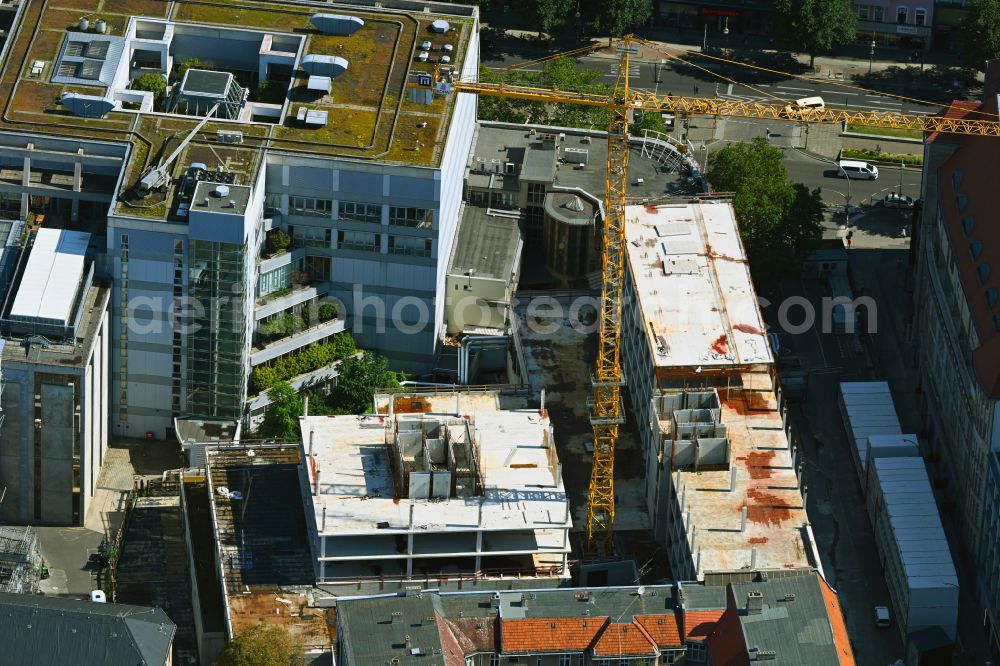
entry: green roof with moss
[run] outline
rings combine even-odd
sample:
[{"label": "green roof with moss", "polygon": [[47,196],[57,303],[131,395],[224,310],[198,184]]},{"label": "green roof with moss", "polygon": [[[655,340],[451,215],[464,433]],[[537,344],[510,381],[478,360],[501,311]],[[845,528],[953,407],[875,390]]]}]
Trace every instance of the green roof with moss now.
[{"label": "green roof with moss", "polygon": [[[435,96],[430,104],[411,103],[408,91],[417,72],[433,72],[433,65],[416,61],[420,43],[427,39],[439,48],[450,43],[451,66],[460,70],[475,23],[474,18],[447,14],[447,5],[437,5],[443,14],[337,7],[326,10],[293,2],[277,4],[244,0],[236,4],[217,1],[105,0],[52,0],[25,3],[0,66],[0,129],[89,139],[133,142],[117,212],[155,218],[172,217],[176,211],[171,195],[187,165],[201,160],[211,168],[221,166],[236,172],[244,185],[258,171],[264,147],[271,151],[425,166],[438,166],[454,101],[453,96]],[[348,60],[348,69],[335,78],[330,94],[319,96],[306,88],[308,76],[296,69],[286,91],[251,91],[262,101],[277,103],[288,100],[282,124],[209,121],[173,165],[171,191],[159,197],[129,198],[129,191],[144,173],[177,147],[198,121],[164,113],[141,114],[136,111],[113,111],[103,118],[84,118],[71,115],[58,101],[64,92],[104,96],[106,87],[51,83],[52,71],[67,33],[84,17],[105,19],[109,35],[123,35],[131,17],[165,18],[174,22],[266,31],[304,38],[301,54],[337,55]],[[323,11],[362,18],[365,24],[350,37],[321,34],[310,22],[310,16]],[[296,120],[299,107],[327,111],[327,126],[312,127]],[[219,144],[216,131],[222,129],[242,131],[244,141],[239,145]],[[430,23],[444,17],[455,29],[445,34],[430,32]],[[46,63],[40,76],[30,75],[35,61]],[[172,81],[180,64],[175,62]]]}]

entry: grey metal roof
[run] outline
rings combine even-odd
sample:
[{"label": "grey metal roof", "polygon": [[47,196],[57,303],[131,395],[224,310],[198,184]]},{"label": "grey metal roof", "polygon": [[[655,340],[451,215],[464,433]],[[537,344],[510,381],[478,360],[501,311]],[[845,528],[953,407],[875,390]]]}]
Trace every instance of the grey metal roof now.
[{"label": "grey metal roof", "polygon": [[470,269],[475,269],[474,277],[507,279],[518,256],[521,239],[518,219],[487,214],[486,209],[476,206],[466,205],[464,209],[450,269],[450,274],[461,274]]},{"label": "grey metal roof", "polygon": [[[821,666],[825,664],[837,666],[840,662],[818,574],[772,579],[766,583],[733,584],[733,589],[747,648],[757,647],[761,651],[775,651],[774,664]],[[752,615],[746,612],[747,594],[752,591],[759,591],[763,597],[763,609],[761,613]]]},{"label": "grey metal roof", "polygon": [[556,168],[556,153],[554,144],[543,145],[539,144],[532,144],[526,154],[520,175],[523,180],[546,182],[552,182],[555,176]]},{"label": "grey metal roof", "polygon": [[227,72],[195,69],[187,69],[181,85],[181,92],[185,94],[197,94],[224,97],[227,93],[233,75]]},{"label": "grey metal roof", "polygon": [[3,644],[4,662],[26,665],[72,664],[76,666],[132,666],[165,664],[176,627],[162,610],[121,604],[105,604],[60,598],[0,593],[0,640]]},{"label": "grey metal roof", "polygon": [[110,86],[125,46],[125,38],[103,34],[75,32],[67,32],[54,66],[51,80],[53,83],[96,86]]}]

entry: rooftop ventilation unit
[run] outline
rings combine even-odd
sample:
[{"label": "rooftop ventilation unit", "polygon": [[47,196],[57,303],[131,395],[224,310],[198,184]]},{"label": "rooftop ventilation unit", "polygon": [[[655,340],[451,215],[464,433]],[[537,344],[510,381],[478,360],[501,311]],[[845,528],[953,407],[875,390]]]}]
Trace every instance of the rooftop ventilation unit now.
[{"label": "rooftop ventilation unit", "polygon": [[327,35],[350,36],[359,29],[364,26],[364,21],[359,17],[335,14],[320,13],[311,16],[310,21],[321,33]]},{"label": "rooftop ventilation unit", "polygon": [[216,197],[223,198],[228,197],[230,193],[230,189],[227,185],[221,184],[214,189],[213,193]]}]

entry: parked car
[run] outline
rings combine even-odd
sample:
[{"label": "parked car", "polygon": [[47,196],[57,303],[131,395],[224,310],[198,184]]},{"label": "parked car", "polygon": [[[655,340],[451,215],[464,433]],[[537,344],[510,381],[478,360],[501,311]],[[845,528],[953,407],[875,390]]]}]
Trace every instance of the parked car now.
[{"label": "parked car", "polygon": [[910,196],[894,193],[890,193],[884,197],[884,206],[887,208],[911,209],[915,206],[916,200]]},{"label": "parked car", "polygon": [[886,628],[890,626],[890,612],[887,606],[874,606],[874,612],[875,626],[879,628]]}]

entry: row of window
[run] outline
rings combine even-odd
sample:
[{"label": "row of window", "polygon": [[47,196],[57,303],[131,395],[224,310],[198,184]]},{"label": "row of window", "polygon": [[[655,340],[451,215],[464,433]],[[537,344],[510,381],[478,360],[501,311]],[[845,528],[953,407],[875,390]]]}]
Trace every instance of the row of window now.
[{"label": "row of window", "polygon": [[[381,224],[382,218],[382,205],[362,202],[340,201],[337,206],[338,219],[364,223]],[[432,228],[432,214],[429,209],[404,206],[389,206],[388,222],[390,225],[425,229]],[[290,214],[328,218],[332,217],[334,201],[329,199],[295,196],[289,196],[288,210]],[[280,204],[280,195],[267,195],[267,207],[277,209]]]},{"label": "row of window", "polygon": [[[857,4],[858,19],[880,22],[885,21],[884,7],[872,5]],[[923,8],[916,8],[914,11],[914,24],[918,26],[925,26],[927,17],[927,10]],[[904,6],[900,6],[896,8],[896,24],[905,24],[908,22],[909,14],[908,8]]]},{"label": "row of window", "polygon": [[[336,248],[359,251],[379,252],[381,248],[381,233],[347,230],[338,230]],[[432,239],[428,238],[388,235],[388,253],[407,256],[430,257],[432,249]],[[332,230],[328,228],[305,226],[288,227],[295,247],[330,248],[332,243]]]}]

